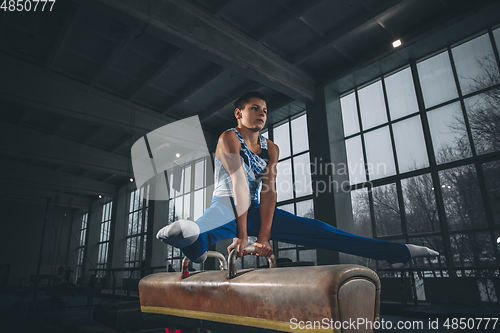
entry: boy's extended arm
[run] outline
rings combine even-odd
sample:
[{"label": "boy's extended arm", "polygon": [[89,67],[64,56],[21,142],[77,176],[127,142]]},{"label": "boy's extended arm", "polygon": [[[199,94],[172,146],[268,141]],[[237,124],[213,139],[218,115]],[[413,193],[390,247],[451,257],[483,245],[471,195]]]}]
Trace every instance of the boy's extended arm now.
[{"label": "boy's extended arm", "polygon": [[236,218],[237,228],[237,238],[227,249],[229,254],[232,249],[237,249],[239,258],[244,255],[244,248],[248,245],[247,222],[247,213],[250,201],[250,191],[241,162],[240,153],[241,145],[237,137],[231,131],[225,131],[220,137],[218,142],[216,155],[230,175],[232,181],[233,187],[234,202],[237,214]]},{"label": "boy's extended arm", "polygon": [[279,150],[278,146],[268,140],[269,162],[266,168],[264,176],[262,179],[262,187],[260,195],[260,209],[261,225],[257,241],[253,245],[257,247],[257,255],[268,257],[272,252],[272,248],[269,243],[271,236],[271,230],[274,213],[277,197],[275,182],[277,171],[277,165],[279,154]]}]

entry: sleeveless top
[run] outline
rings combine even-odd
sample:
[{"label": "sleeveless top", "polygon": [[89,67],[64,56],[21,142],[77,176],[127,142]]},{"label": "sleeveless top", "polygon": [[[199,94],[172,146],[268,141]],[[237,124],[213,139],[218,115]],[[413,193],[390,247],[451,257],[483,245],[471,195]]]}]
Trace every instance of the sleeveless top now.
[{"label": "sleeveless top", "polygon": [[[230,128],[237,136],[241,145],[240,154],[241,162],[244,172],[250,191],[250,200],[257,202],[258,200],[258,192],[260,188],[263,173],[269,161],[269,156],[267,144],[267,139],[263,136],[259,134],[259,139],[261,148],[261,152],[258,154],[253,153],[247,146],[243,138],[235,128]],[[221,161],[215,156],[215,165],[214,188],[213,197],[234,197],[233,192],[232,180],[228,172],[224,167]]]}]

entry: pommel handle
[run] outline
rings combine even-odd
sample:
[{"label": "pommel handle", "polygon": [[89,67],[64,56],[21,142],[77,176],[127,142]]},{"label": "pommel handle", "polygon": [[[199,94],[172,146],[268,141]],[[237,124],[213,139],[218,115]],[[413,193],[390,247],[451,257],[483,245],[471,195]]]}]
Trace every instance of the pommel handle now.
[{"label": "pommel handle", "polygon": [[[236,249],[233,249],[229,255],[228,260],[229,265],[229,269],[227,279],[231,279],[237,276],[236,265],[237,253]],[[267,258],[269,262],[269,268],[275,268],[277,267],[276,260],[274,254],[272,254]],[[253,254],[257,253],[257,247],[253,246],[249,246],[244,249],[246,252],[247,250],[247,254]]]},{"label": "pommel handle", "polygon": [[[220,268],[220,270],[226,270],[228,269],[228,265],[226,259],[222,253],[215,251],[207,251],[207,257],[211,257],[216,258],[219,260]],[[189,270],[188,272],[189,264],[190,260],[186,257],[184,257],[182,263],[181,278],[185,278],[185,277],[189,276]]]}]

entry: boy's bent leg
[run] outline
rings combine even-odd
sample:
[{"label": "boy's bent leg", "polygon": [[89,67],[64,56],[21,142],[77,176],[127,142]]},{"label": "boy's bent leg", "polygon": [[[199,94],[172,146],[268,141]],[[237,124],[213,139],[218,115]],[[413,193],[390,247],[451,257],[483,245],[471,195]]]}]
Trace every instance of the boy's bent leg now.
[{"label": "boy's bent leg", "polygon": [[280,209],[276,209],[274,215],[272,230],[272,239],[279,241],[313,247],[322,248],[369,258],[379,260],[386,260],[390,263],[407,263],[411,258],[410,252],[405,244],[396,243],[359,236],[344,231],[318,220],[299,217]]},{"label": "boy's bent leg", "polygon": [[191,261],[200,263],[205,261],[208,247],[220,240],[231,238],[236,234],[236,224],[234,220],[234,214],[231,208],[224,204],[219,200],[215,200],[212,204],[196,222],[185,220],[179,220],[159,230],[156,237],[160,240],[175,247],[179,248]]}]

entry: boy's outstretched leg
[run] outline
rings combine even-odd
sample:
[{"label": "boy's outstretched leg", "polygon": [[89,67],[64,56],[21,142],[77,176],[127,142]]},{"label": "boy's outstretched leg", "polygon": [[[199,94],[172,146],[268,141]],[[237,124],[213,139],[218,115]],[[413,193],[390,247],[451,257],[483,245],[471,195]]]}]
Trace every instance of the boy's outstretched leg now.
[{"label": "boy's outstretched leg", "polygon": [[[408,249],[410,253],[411,259],[417,258],[420,257],[434,257],[439,256],[439,252],[436,251],[424,246],[420,246],[412,244],[405,244]],[[401,268],[407,263],[394,263],[390,265],[394,268]]]},{"label": "boy's outstretched leg", "polygon": [[[318,220],[299,217],[280,209],[276,209],[274,215],[272,230],[272,238],[279,241],[332,250],[378,260],[387,260],[394,268],[399,268],[403,266],[410,260],[417,257],[433,257],[439,255],[439,253],[426,247],[409,244],[408,245],[376,239],[358,236],[344,231]],[[258,215],[252,214],[251,219],[260,220]],[[258,230],[257,226],[253,229]]]}]

